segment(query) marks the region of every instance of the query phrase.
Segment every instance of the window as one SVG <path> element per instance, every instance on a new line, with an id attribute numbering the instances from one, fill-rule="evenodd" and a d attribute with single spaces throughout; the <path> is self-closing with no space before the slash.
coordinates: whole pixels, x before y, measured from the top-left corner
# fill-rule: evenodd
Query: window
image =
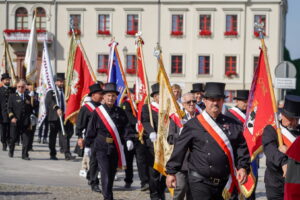
<path id="1" fill-rule="evenodd" d="M 201 75 L 206 74 L 210 74 L 210 56 L 199 56 L 198 63 L 198 74 Z"/>
<path id="2" fill-rule="evenodd" d="M 137 64 L 136 59 L 136 55 L 127 55 L 126 58 L 126 72 L 129 74 L 135 74 L 136 72 L 136 66 Z"/>
<path id="3" fill-rule="evenodd" d="M 236 91 L 234 90 L 226 90 L 225 92 L 225 96 L 227 96 L 227 98 L 225 98 L 225 102 L 228 103 L 233 103 L 234 99 L 234 98 L 236 95 Z"/>
<path id="4" fill-rule="evenodd" d="M 204 36 L 210 36 L 211 34 L 211 15 L 200 15 L 200 30 L 199 35 Z"/>
<path id="5" fill-rule="evenodd" d="M 237 61 L 236 56 L 226 56 L 225 59 L 225 75 L 229 77 L 233 75 L 237 75 L 236 70 L 236 65 Z"/>
<path id="6" fill-rule="evenodd" d="M 109 55 L 105 54 L 99 54 L 98 57 L 98 70 L 97 68 L 98 73 L 107 73 L 108 71 L 108 65 Z"/>
<path id="7" fill-rule="evenodd" d="M 110 15 L 108 14 L 100 14 L 98 17 L 98 34 L 103 35 L 110 35 Z"/>
<path id="8" fill-rule="evenodd" d="M 259 59 L 259 57 L 258 56 L 254 56 L 253 61 L 253 70 L 254 74 L 257 67 Z"/>
<path id="9" fill-rule="evenodd" d="M 28 29 L 28 14 L 27 10 L 23 7 L 21 7 L 17 9 L 15 15 L 15 29 L 20 30 Z"/>
<path id="10" fill-rule="evenodd" d="M 237 15 L 226 15 L 226 30 L 225 35 L 228 36 L 236 36 L 238 35 L 237 24 Z"/>
<path id="11" fill-rule="evenodd" d="M 171 35 L 177 36 L 179 35 L 183 35 L 183 15 L 172 15 L 172 26 Z"/>
<path id="12" fill-rule="evenodd" d="M 81 15 L 79 14 L 71 14 L 70 17 L 71 22 L 73 22 L 73 25 L 74 31 L 76 35 L 80 35 L 81 33 L 81 28 L 80 30 L 81 24 Z M 70 29 L 69 34 L 71 35 L 72 33 L 71 26 Z"/>
<path id="13" fill-rule="evenodd" d="M 38 7 L 37 9 L 36 22 L 36 26 L 37 30 L 46 30 L 46 14 L 45 10 L 41 7 Z M 35 14 L 35 10 L 33 14 L 34 16 Z"/>
<path id="14" fill-rule="evenodd" d="M 182 74 L 183 72 L 182 67 L 182 63 L 183 57 L 180 55 L 173 55 L 175 56 L 171 56 L 171 73 L 174 74 Z"/>
<path id="15" fill-rule="evenodd" d="M 135 35 L 138 31 L 138 26 L 139 24 L 138 19 L 138 15 L 136 14 L 128 14 L 127 17 L 127 35 Z"/>
<path id="16" fill-rule="evenodd" d="M 255 15 L 254 18 L 254 23 L 263 24 L 263 34 L 266 35 L 266 15 Z M 259 37 L 259 33 L 256 27 L 254 25 L 254 35 L 257 37 Z"/>

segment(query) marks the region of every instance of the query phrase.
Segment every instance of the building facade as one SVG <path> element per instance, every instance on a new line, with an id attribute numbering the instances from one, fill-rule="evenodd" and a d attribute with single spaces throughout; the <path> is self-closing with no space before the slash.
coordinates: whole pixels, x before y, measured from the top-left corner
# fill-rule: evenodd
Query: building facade
<path id="1" fill-rule="evenodd" d="M 283 51 L 285 40 L 285 18 L 287 10 L 287 0 L 281 0 L 179 0 L 108 0 L 33 0 L 29 1 L 11 0 L 0 0 L 0 28 L 10 45 L 11 52 L 17 73 L 21 76 L 24 71 L 22 64 L 26 49 L 26 45 L 34 13 L 37 12 L 37 18 L 38 40 L 41 42 L 45 39 L 48 43 L 53 67 L 55 72 L 66 72 L 70 38 L 70 21 L 72 21 L 76 33 L 79 34 L 87 55 L 96 75 L 99 80 L 105 81 L 108 62 L 109 44 L 113 36 L 119 44 L 118 48 L 129 85 L 132 86 L 135 79 L 136 60 L 135 33 L 141 32 L 145 43 L 143 48 L 146 69 L 150 83 L 155 83 L 157 72 L 157 62 L 153 54 L 155 47 L 159 44 L 162 48 L 164 64 L 171 82 L 181 85 L 184 91 L 190 91 L 192 83 L 199 82 L 218 81 L 226 83 L 226 89 L 230 97 L 234 94 L 230 91 L 238 89 L 249 89 L 259 54 L 260 41 L 257 36 L 257 31 L 254 27 L 255 22 L 264 24 L 265 41 L 268 48 L 269 61 L 273 79 L 275 66 L 283 60 Z M 40 44 L 40 53 L 42 50 L 42 43 Z M 1 48 L 0 53 L 3 54 L 3 48 Z"/>

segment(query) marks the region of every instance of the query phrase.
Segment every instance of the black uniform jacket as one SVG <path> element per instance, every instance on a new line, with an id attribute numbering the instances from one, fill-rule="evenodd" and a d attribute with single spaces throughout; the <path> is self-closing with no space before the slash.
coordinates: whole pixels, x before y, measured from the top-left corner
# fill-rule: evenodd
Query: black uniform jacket
<path id="1" fill-rule="evenodd" d="M 112 137 L 111 135 L 102 121 L 95 110 L 92 114 L 91 120 L 89 121 L 86 134 L 86 146 L 89 147 L 93 144 L 93 146 L 96 151 L 99 150 L 108 150 L 106 149 L 116 150 L 116 148 L 114 144 L 110 144 L 106 143 L 103 137 Z M 124 144 L 126 140 L 130 140 L 133 136 L 134 132 L 131 128 L 129 122 L 128 124 L 128 119 L 124 111 L 120 107 L 114 106 L 110 108 L 105 103 L 103 106 L 113 121 L 116 126 L 120 136 L 121 142 Z"/>
<path id="2" fill-rule="evenodd" d="M 49 122 L 51 122 L 59 120 L 59 116 L 57 115 L 57 111 L 60 107 L 57 105 L 54 91 L 52 90 L 48 92 L 45 99 L 45 102 L 47 114 L 47 118 Z"/>
<path id="3" fill-rule="evenodd" d="M 278 139 L 276 131 L 271 125 L 267 125 L 269 126 L 266 126 L 263 132 L 262 141 L 263 145 L 264 153 L 266 156 L 266 164 L 267 168 L 265 174 L 265 182 L 266 186 L 275 187 L 283 187 L 284 185 L 284 181 L 282 167 L 283 165 L 287 164 L 288 160 L 288 158 L 285 154 L 281 153 L 278 149 Z M 295 130 L 289 132 L 296 137 L 300 135 L 300 133 L 299 129 Z"/>
<path id="4" fill-rule="evenodd" d="M 92 115 L 93 111 L 92 113 L 85 105 L 83 105 L 80 110 L 77 118 L 76 125 L 76 136 L 77 134 L 78 138 L 82 138 L 83 136 L 83 132 L 85 129 L 85 132 L 88 125 L 88 123 L 91 119 Z M 100 106 L 102 104 L 93 101 L 89 102 L 91 103 L 96 107 Z"/>
<path id="5" fill-rule="evenodd" d="M 10 121 L 8 115 L 8 101 L 10 94 L 14 93 L 13 92 L 13 89 L 10 87 L 6 87 L 2 86 L 1 88 L 0 86 L 0 112 L 1 110 L 0 119 L 0 123 L 9 123 Z"/>
<path id="6" fill-rule="evenodd" d="M 189 150 L 190 154 L 188 161 L 188 169 L 195 171 L 205 177 L 210 177 L 226 179 L 230 173 L 229 162 L 227 157 L 224 152 L 210 134 L 202 126 L 197 118 L 193 118 L 186 123 L 180 135 L 175 144 L 173 152 L 166 166 L 167 172 L 169 174 L 174 174 L 180 170 L 187 151 Z M 249 172 L 250 158 L 246 143 L 242 133 L 242 127 L 234 120 L 221 114 L 217 117 L 216 122 L 230 140 L 232 146 L 237 169 L 244 168 Z"/>
<path id="7" fill-rule="evenodd" d="M 225 115 L 235 120 L 243 126 L 243 123 L 234 115 L 228 110 L 227 109 Z M 245 115 L 246 114 L 244 110 L 243 112 L 241 109 L 241 113 L 242 111 Z"/>
<path id="8" fill-rule="evenodd" d="M 131 129 L 135 132 L 135 137 L 133 139 L 134 141 L 132 142 L 137 142 L 138 140 L 138 135 L 136 129 L 137 122 L 137 118 L 133 115 L 133 113 L 130 103 L 127 101 L 125 101 L 121 106 L 121 108 L 125 111 L 127 118 L 128 118 Z"/>
<path id="9" fill-rule="evenodd" d="M 206 106 L 205 105 L 203 101 L 199 101 L 201 102 L 197 102 L 197 105 L 203 110 L 204 110 Z"/>
<path id="10" fill-rule="evenodd" d="M 17 120 L 17 125 L 21 125 L 24 127 L 29 127 L 30 125 L 30 117 L 32 113 L 33 115 L 33 106 L 31 105 L 30 96 L 28 96 L 25 92 L 24 95 L 24 100 L 20 97 L 18 93 L 13 93 L 15 94 L 11 94 L 8 101 L 8 109 L 10 121 L 12 118 L 16 118 Z"/>
<path id="11" fill-rule="evenodd" d="M 148 104 L 144 104 L 142 110 L 142 114 L 141 119 L 144 130 L 144 134 L 147 146 L 151 148 L 154 148 L 152 143 L 149 137 L 151 135 L 149 134 L 153 132 L 157 133 L 158 123 L 158 113 L 150 108 L 152 113 L 153 125 L 153 126 L 151 125 L 150 118 L 149 109 Z"/>

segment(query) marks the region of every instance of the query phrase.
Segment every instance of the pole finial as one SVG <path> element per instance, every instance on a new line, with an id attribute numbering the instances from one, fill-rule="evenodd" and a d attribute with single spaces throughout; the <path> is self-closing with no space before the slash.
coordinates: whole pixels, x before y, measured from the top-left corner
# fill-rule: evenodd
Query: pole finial
<path id="1" fill-rule="evenodd" d="M 259 38 L 262 39 L 264 38 L 264 32 L 263 34 L 264 30 L 264 24 L 262 21 L 261 23 L 255 22 L 254 25 L 255 29 L 259 34 Z"/>
<path id="2" fill-rule="evenodd" d="M 158 42 L 155 48 L 154 47 L 154 51 L 153 55 L 158 59 L 160 58 L 160 55 L 162 51 L 161 52 L 161 47 L 159 43 Z"/>

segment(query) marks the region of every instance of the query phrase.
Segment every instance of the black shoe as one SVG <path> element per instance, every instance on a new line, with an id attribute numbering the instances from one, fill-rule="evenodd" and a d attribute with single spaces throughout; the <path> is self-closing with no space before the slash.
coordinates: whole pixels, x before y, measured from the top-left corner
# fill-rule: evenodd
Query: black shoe
<path id="1" fill-rule="evenodd" d="M 55 156 L 50 156 L 50 160 L 57 160 L 59 159 Z"/>
<path id="2" fill-rule="evenodd" d="M 3 148 L 2 149 L 3 151 L 7 151 L 7 145 L 5 144 L 3 144 Z"/>
<path id="3" fill-rule="evenodd" d="M 102 193 L 102 192 L 98 185 L 93 185 L 92 187 L 91 185 L 91 190 L 94 192 Z"/>
<path id="4" fill-rule="evenodd" d="M 37 142 L 40 143 L 41 143 L 41 138 L 38 138 Z"/>
<path id="5" fill-rule="evenodd" d="M 44 138 L 42 143 L 45 144 L 47 144 L 47 140 L 48 139 Z"/>
<path id="6" fill-rule="evenodd" d="M 30 160 L 30 158 L 28 157 L 22 157 L 23 160 Z"/>
<path id="7" fill-rule="evenodd" d="M 31 148 L 27 151 L 32 151 L 33 153 L 34 149 L 32 148 Z"/>
<path id="8" fill-rule="evenodd" d="M 9 151 L 8 154 L 8 155 L 11 159 L 13 156 L 13 152 Z"/>
<path id="9" fill-rule="evenodd" d="M 65 160 L 70 161 L 68 160 L 73 160 L 77 157 L 75 156 L 70 155 L 72 154 L 67 154 L 65 157 Z"/>
<path id="10" fill-rule="evenodd" d="M 131 183 L 125 183 L 124 188 L 128 188 L 127 189 L 131 188 Z"/>
<path id="11" fill-rule="evenodd" d="M 143 185 L 142 185 L 140 190 L 143 191 L 145 191 L 149 189 L 149 184 L 147 183 Z"/>

